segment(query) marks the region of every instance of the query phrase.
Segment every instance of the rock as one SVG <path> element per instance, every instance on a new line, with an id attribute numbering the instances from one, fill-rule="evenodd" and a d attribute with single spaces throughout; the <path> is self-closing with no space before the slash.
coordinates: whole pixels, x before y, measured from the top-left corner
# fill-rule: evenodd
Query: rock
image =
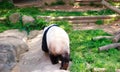
<path id="1" fill-rule="evenodd" d="M 0 33 L 0 38 L 1 38 L 5 37 L 3 38 L 7 37 L 6 38 L 10 37 L 19 39 L 25 41 L 23 42 L 27 42 L 27 33 L 24 31 L 20 31 L 17 29 L 13 29 L 15 30 L 9 30 L 5 31 L 2 33 Z"/>
<path id="2" fill-rule="evenodd" d="M 12 45 L 0 44 L 0 71 L 5 72 L 10 72 L 10 68 L 11 69 L 15 66 L 16 62 L 15 61 L 15 54 L 16 56 L 14 48 Z"/>
<path id="3" fill-rule="evenodd" d="M 35 19 L 31 16 L 24 15 L 22 18 L 23 24 L 25 24 L 30 23 L 30 24 L 34 23 Z"/>
<path id="4" fill-rule="evenodd" d="M 42 33 L 44 31 L 40 30 L 42 31 L 36 30 L 34 30 L 30 32 L 28 36 L 28 39 L 32 39 L 36 37 L 37 35 Z"/>
<path id="5" fill-rule="evenodd" d="M 3 37 L 5 38 L 0 38 L 0 44 L 3 44 L 4 46 L 4 44 L 13 46 L 14 47 L 13 50 L 14 48 L 16 55 L 15 53 L 16 57 L 16 60 L 19 60 L 20 59 L 20 55 L 26 52 L 27 50 L 28 52 L 28 47 L 26 43 L 23 41 L 19 39 L 10 37 Z"/>
<path id="6" fill-rule="evenodd" d="M 16 64 L 18 60 L 21 60 L 19 59 L 23 56 L 21 55 L 26 52 L 27 50 L 28 52 L 28 45 L 26 44 L 27 40 L 27 33 L 25 32 L 21 32 L 18 30 L 8 30 L 6 31 L 2 32 L 4 33 L 0 33 L 0 72 L 11 72 L 11 71 L 14 67 Z"/>
<path id="7" fill-rule="evenodd" d="M 18 13 L 14 13 L 9 16 L 9 21 L 12 23 L 16 23 L 20 21 L 20 16 L 22 16 Z"/>

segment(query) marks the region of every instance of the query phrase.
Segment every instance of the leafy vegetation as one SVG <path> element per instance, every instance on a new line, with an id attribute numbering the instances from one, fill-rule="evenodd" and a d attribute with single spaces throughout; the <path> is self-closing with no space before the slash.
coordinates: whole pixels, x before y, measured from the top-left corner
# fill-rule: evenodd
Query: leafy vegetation
<path id="1" fill-rule="evenodd" d="M 9 20 L 4 23 L 0 23 L 0 32 L 4 32 L 2 31 L 10 29 L 15 29 L 24 30 L 29 34 L 30 31 L 33 30 L 40 30 L 44 28 L 44 27 L 49 25 L 52 24 L 56 24 L 64 29 L 68 32 L 71 32 L 72 30 L 72 25 L 68 23 L 70 22 L 64 21 L 52 21 L 48 23 L 49 22 L 47 22 L 43 19 L 36 19 L 34 23 L 28 23 L 23 25 L 22 21 L 20 21 L 15 24 L 11 23 Z"/>
<path id="2" fill-rule="evenodd" d="M 0 9 L 0 14 L 1 12 L 0 16 L 7 16 L 11 14 L 12 13 L 18 12 L 22 14 L 29 15 L 35 16 L 34 17 L 38 15 L 47 16 L 92 16 L 105 15 L 111 15 L 116 13 L 108 9 L 106 9 L 99 11 L 90 11 L 90 10 L 82 12 L 74 12 L 76 11 L 72 12 L 60 11 L 54 11 L 44 10 L 34 7 L 30 7 L 28 8 L 21 8 L 7 9 Z"/>
<path id="3" fill-rule="evenodd" d="M 2 32 L 6 30 L 11 29 L 7 26 L 3 24 L 5 23 L 0 23 L 0 32 Z"/>
<path id="4" fill-rule="evenodd" d="M 7 0 L 2 0 L 4 1 L 0 2 L 0 8 L 3 9 L 9 9 L 14 8 L 14 5 L 10 2 Z"/>
<path id="5" fill-rule="evenodd" d="M 37 20 L 33 23 L 28 23 L 23 25 L 22 21 L 20 21 L 14 24 L 9 21 L 9 20 L 4 23 L 0 23 L 0 32 L 4 32 L 2 31 L 10 29 L 15 29 L 24 30 L 28 33 L 32 30 L 38 30 L 42 29 L 46 26 L 47 22 L 44 21 L 46 20 L 40 19 L 42 20 Z"/>
<path id="6" fill-rule="evenodd" d="M 95 41 L 92 40 L 93 37 L 99 36 L 104 35 L 102 36 L 108 35 L 110 35 L 101 30 L 85 30 L 83 31 L 73 31 L 69 34 L 71 42 L 70 44 L 71 48 L 71 55 L 72 61 L 72 65 L 70 69 L 71 72 L 92 72 L 92 69 L 95 68 L 105 68 L 108 70 L 105 72 L 115 72 L 115 68 L 116 69 L 120 68 L 120 62 L 119 64 L 120 60 L 119 61 L 120 57 L 118 56 L 120 53 L 117 49 L 111 49 L 107 51 L 98 52 L 98 48 L 101 46 L 109 44 L 113 43 L 112 42 L 112 41 L 107 39 L 103 39 Z"/>

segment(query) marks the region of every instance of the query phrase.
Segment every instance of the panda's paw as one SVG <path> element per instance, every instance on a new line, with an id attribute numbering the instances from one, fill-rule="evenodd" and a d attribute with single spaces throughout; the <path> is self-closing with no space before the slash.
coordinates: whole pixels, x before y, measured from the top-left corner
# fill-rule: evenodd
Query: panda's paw
<path id="1" fill-rule="evenodd" d="M 57 64 L 59 62 L 57 61 L 52 61 L 52 64 Z"/>

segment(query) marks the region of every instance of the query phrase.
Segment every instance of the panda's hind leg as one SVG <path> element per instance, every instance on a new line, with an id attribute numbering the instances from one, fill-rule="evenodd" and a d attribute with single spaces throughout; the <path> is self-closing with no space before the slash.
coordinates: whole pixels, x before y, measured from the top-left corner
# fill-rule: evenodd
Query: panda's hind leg
<path id="1" fill-rule="evenodd" d="M 53 64 L 57 64 L 58 62 L 58 56 L 54 56 L 53 54 L 49 54 L 50 59 L 52 63 Z"/>
<path id="2" fill-rule="evenodd" d="M 67 70 L 67 69 L 69 65 L 69 63 L 70 57 L 68 53 L 65 53 L 62 57 L 62 61 L 60 69 L 62 69 Z"/>

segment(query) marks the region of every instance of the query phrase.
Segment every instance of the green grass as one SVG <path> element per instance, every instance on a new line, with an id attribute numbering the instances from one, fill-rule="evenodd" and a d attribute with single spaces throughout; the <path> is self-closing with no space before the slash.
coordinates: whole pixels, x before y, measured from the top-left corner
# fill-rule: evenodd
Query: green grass
<path id="1" fill-rule="evenodd" d="M 0 32 L 2 32 L 6 30 L 11 29 L 3 23 L 0 23 Z"/>
<path id="2" fill-rule="evenodd" d="M 114 72 L 114 70 L 120 68 L 120 56 L 119 58 L 120 52 L 116 49 L 111 49 L 107 51 L 98 52 L 98 48 L 101 46 L 108 45 L 106 44 L 111 44 L 112 42 L 112 41 L 107 39 L 103 39 L 95 41 L 92 40 L 93 37 L 104 35 L 110 35 L 101 30 L 86 30 L 84 31 L 73 31 L 69 34 L 71 42 L 70 44 L 71 48 L 71 55 L 72 61 L 72 65 L 70 69 L 71 72 L 92 72 L 90 71 L 94 68 L 106 68 L 107 70 L 107 72 Z"/>
<path id="3" fill-rule="evenodd" d="M 38 15 L 47 16 L 92 16 L 105 15 L 111 15 L 116 13 L 108 9 L 106 9 L 99 11 L 91 11 L 87 10 L 89 11 L 79 12 L 73 12 L 59 11 L 52 11 L 46 10 L 48 11 L 37 8 L 33 7 L 28 7 L 30 8 L 19 8 L 5 9 L 0 9 L 0 17 L 7 16 L 8 16 L 13 13 L 18 12 L 22 14 L 23 15 L 30 15 L 34 17 Z"/>

